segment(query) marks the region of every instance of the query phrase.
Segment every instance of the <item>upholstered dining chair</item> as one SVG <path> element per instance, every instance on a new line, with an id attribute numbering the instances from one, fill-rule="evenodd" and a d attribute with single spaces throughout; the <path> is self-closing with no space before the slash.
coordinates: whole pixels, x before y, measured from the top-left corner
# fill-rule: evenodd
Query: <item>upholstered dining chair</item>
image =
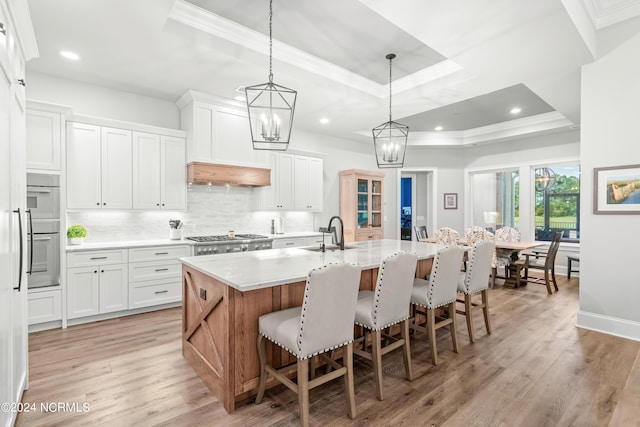
<path id="1" fill-rule="evenodd" d="M 415 226 L 414 229 L 415 230 L 416 238 L 419 242 L 420 239 L 428 239 L 427 228 L 426 226 Z"/>
<path id="2" fill-rule="evenodd" d="M 259 319 L 259 333 L 257 342 L 261 371 L 256 404 L 261 403 L 265 391 L 267 376 L 271 375 L 298 394 L 301 426 L 309 426 L 309 390 L 341 376 L 344 377 L 349 416 L 353 419 L 356 415 L 353 379 L 353 355 L 354 323 L 361 269 L 351 264 L 330 264 L 310 271 L 307 278 L 302 307 L 295 307 L 263 315 Z M 297 358 L 297 384 L 290 380 L 285 374 L 292 370 L 288 366 L 277 370 L 266 363 L 266 339 L 285 349 Z M 309 359 L 317 355 L 322 356 L 335 370 L 309 381 Z M 324 355 L 326 351 L 344 347 L 342 366 Z"/>
<path id="3" fill-rule="evenodd" d="M 545 253 L 538 251 L 521 253 L 526 259 L 521 259 L 515 262 L 516 279 L 520 280 L 521 271 L 524 270 L 524 280 L 528 283 L 544 284 L 550 296 L 553 292 L 551 288 L 551 282 L 553 284 L 555 291 L 559 290 L 555 276 L 555 259 L 563 233 L 563 231 L 555 232 L 548 251 Z M 544 271 L 544 277 L 533 277 L 529 276 L 529 269 Z"/>
<path id="4" fill-rule="evenodd" d="M 437 230 L 435 235 L 436 243 L 440 244 L 453 245 L 457 245 L 459 241 L 459 233 L 455 230 L 451 228 L 447 227 L 443 227 Z"/>
<path id="5" fill-rule="evenodd" d="M 382 384 L 382 356 L 402 346 L 405 366 L 405 372 L 407 380 L 412 381 L 411 359 L 409 333 L 410 302 L 417 262 L 417 255 L 406 252 L 399 252 L 386 257 L 380 264 L 376 285 L 374 291 L 359 291 L 356 309 L 355 323 L 370 331 L 372 338 L 371 351 L 367 351 L 367 338 L 365 333 L 363 341 L 363 349 L 354 348 L 354 354 L 372 361 L 376 386 L 377 397 L 381 402 L 384 398 Z M 394 342 L 382 347 L 382 331 L 400 322 L 400 339 L 384 336 Z"/>
<path id="6" fill-rule="evenodd" d="M 478 309 L 482 309 L 487 333 L 491 335 L 491 324 L 489 314 L 488 286 L 490 273 L 492 268 L 492 259 L 495 248 L 493 242 L 486 240 L 482 240 L 474 244 L 471 248 L 466 272 L 460 273 L 457 288 L 465 297 L 457 302 L 464 303 L 464 310 L 457 310 L 457 313 L 465 315 L 470 342 L 474 342 L 473 311 Z M 481 302 L 474 302 L 471 298 L 479 293 L 481 297 Z"/>
<path id="7" fill-rule="evenodd" d="M 495 231 L 495 241 L 512 242 L 519 242 L 521 239 L 521 235 L 519 231 L 514 228 L 506 226 Z M 513 251 L 508 249 L 496 248 L 496 268 L 504 267 L 505 273 L 505 277 L 509 276 L 510 267 L 512 260 L 511 255 Z"/>
<path id="8" fill-rule="evenodd" d="M 437 251 L 431 273 L 428 280 L 415 278 L 410 303 L 416 306 L 415 313 L 426 316 L 426 329 L 431 349 L 432 363 L 437 366 L 436 330 L 449 325 L 454 352 L 458 353 L 458 347 L 456 325 L 456 294 L 459 274 L 464 251 L 462 247 L 456 246 L 449 246 Z M 446 317 L 440 316 L 436 317 L 436 310 L 441 308 L 446 311 Z M 414 316 L 413 329 L 425 329 L 418 326 L 417 316 Z"/>

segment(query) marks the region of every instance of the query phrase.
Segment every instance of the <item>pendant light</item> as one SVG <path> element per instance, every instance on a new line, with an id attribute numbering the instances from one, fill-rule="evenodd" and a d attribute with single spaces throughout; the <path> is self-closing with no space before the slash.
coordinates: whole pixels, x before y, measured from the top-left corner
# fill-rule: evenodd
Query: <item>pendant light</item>
<path id="1" fill-rule="evenodd" d="M 378 126 L 373 129 L 374 146 L 378 168 L 399 168 L 403 167 L 406 148 L 409 129 L 408 126 L 392 121 L 392 60 L 397 56 L 392 53 L 385 56 L 389 61 L 389 121 Z"/>
<path id="2" fill-rule="evenodd" d="M 557 181 L 556 174 L 551 168 L 543 168 L 535 169 L 535 189 L 539 192 L 551 190 L 555 186 Z"/>
<path id="3" fill-rule="evenodd" d="M 269 0 L 269 79 L 268 83 L 245 87 L 245 91 L 253 146 L 253 150 L 270 150 L 285 151 L 288 147 L 294 113 L 297 91 L 273 83 L 272 62 L 272 19 L 273 15 L 272 0 Z"/>

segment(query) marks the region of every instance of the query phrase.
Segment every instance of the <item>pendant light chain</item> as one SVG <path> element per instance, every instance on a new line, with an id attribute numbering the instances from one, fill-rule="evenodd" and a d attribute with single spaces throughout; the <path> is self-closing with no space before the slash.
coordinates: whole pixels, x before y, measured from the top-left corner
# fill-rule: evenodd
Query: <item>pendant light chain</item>
<path id="1" fill-rule="evenodd" d="M 389 58 L 389 90 L 390 94 L 389 99 L 389 122 L 393 121 L 392 120 L 392 59 L 394 58 Z"/>
<path id="2" fill-rule="evenodd" d="M 273 10 L 272 6 L 273 0 L 270 0 L 269 19 L 269 82 L 273 82 L 272 63 L 272 43 L 273 45 L 272 38 L 272 24 Z"/>

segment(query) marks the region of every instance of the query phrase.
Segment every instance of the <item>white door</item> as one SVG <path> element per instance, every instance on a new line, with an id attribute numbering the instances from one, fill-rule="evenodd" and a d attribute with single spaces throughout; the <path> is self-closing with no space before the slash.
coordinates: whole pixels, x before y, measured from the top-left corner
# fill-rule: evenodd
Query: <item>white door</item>
<path id="1" fill-rule="evenodd" d="M 160 209 L 161 199 L 161 147 L 160 136 L 148 133 L 134 132 L 133 137 L 133 197 L 134 201 L 133 205 L 134 209 Z"/>
<path id="2" fill-rule="evenodd" d="M 101 130 L 101 139 L 102 209 L 132 209 L 132 176 L 133 172 L 132 163 L 132 131 L 103 127 Z"/>
<path id="3" fill-rule="evenodd" d="M 67 270 L 67 318 L 70 319 L 98 314 L 99 312 L 99 266 L 91 266 L 89 267 L 82 267 L 72 268 Z"/>
<path id="4" fill-rule="evenodd" d="M 299 210 L 309 210 L 308 178 L 309 158 L 305 156 L 296 156 L 294 158 L 294 180 L 293 184 L 294 190 L 294 209 Z"/>
<path id="5" fill-rule="evenodd" d="M 99 313 L 106 313 L 128 309 L 128 287 L 127 274 L 128 272 L 126 263 L 113 265 L 101 266 L 99 274 Z"/>
<path id="6" fill-rule="evenodd" d="M 27 141 L 27 168 L 32 169 L 61 171 L 61 115 L 57 113 L 29 110 L 26 115 Z"/>
<path id="7" fill-rule="evenodd" d="M 278 195 L 278 204 L 281 209 L 293 209 L 294 171 L 294 156 L 290 154 L 279 154 L 278 157 L 279 157 L 277 171 L 277 178 L 276 183 Z"/>
<path id="8" fill-rule="evenodd" d="M 101 162 L 100 127 L 81 123 L 68 123 L 67 130 L 67 207 L 71 209 L 101 208 L 102 204 L 101 187 Z"/>
<path id="9" fill-rule="evenodd" d="M 182 210 L 186 209 L 186 173 L 185 150 L 185 141 L 181 138 L 162 136 L 161 141 L 162 150 L 161 153 L 161 199 L 162 209 L 175 210 Z"/>
<path id="10" fill-rule="evenodd" d="M 323 209 L 323 158 L 309 158 L 307 179 L 308 185 L 307 185 L 309 209 L 313 211 L 321 212 Z"/>

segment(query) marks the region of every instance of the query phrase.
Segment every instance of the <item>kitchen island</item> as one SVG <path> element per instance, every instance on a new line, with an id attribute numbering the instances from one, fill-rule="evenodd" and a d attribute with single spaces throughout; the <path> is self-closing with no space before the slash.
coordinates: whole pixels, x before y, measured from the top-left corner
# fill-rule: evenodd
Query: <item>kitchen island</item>
<path id="1" fill-rule="evenodd" d="M 301 305 L 308 271 L 326 264 L 349 262 L 362 268 L 360 290 L 374 290 L 380 263 L 383 258 L 398 251 L 412 252 L 418 256 L 417 277 L 423 277 L 430 272 L 433 258 L 440 245 L 427 243 L 393 240 L 378 240 L 348 244 L 344 251 L 332 250 L 321 252 L 314 248 L 295 248 L 181 258 L 183 275 L 182 336 L 182 354 L 207 386 L 217 397 L 229 413 L 233 412 L 237 403 L 256 395 L 260 373 L 256 342 L 258 331 L 258 318 L 264 314 Z M 267 360 L 276 368 L 290 364 L 295 360 L 288 352 L 272 345 Z M 277 384 L 271 381 L 268 386 Z"/>

